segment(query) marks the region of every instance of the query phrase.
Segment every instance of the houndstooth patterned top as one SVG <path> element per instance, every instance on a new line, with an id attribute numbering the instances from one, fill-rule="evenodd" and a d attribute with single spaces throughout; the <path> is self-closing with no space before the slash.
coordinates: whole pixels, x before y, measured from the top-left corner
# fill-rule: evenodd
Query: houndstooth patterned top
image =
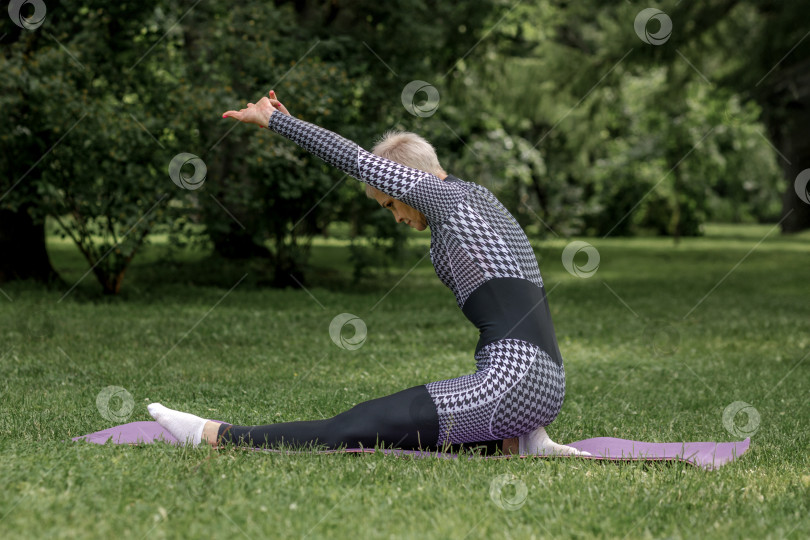
<path id="1" fill-rule="evenodd" d="M 459 307 L 463 306 L 470 293 L 487 280 L 497 277 L 524 278 L 539 286 L 543 284 L 536 258 L 526 235 L 508 211 L 487 188 L 451 177 L 444 181 L 429 173 L 408 167 L 370 153 L 355 143 L 325 129 L 287 115 L 275 113 L 270 116 L 269 128 L 284 136 L 335 167 L 420 211 L 426 216 L 431 232 L 431 259 L 440 280 L 454 292 Z"/>

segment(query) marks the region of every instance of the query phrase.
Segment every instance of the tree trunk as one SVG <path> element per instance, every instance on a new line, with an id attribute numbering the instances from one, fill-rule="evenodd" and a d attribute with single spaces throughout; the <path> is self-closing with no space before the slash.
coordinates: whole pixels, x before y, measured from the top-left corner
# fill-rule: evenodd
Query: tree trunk
<path id="1" fill-rule="evenodd" d="M 228 231 L 221 233 L 209 233 L 214 245 L 214 250 L 217 255 L 225 259 L 236 260 L 255 258 L 272 258 L 272 253 L 265 247 L 255 242 L 252 235 L 235 224 L 228 223 Z"/>
<path id="2" fill-rule="evenodd" d="M 810 60 L 806 60 L 789 69 L 785 70 L 775 84 L 760 96 L 760 104 L 763 108 L 763 119 L 769 129 L 771 139 L 781 155 L 779 159 L 788 182 L 788 186 L 783 196 L 783 206 L 781 218 L 782 233 L 794 233 L 810 228 L 810 205 L 797 195 L 795 185 L 797 176 L 801 171 L 810 168 L 810 94 Z"/>
<path id="3" fill-rule="evenodd" d="M 61 279 L 52 266 L 46 248 L 46 241 L 44 223 L 38 223 L 29 215 L 27 207 L 22 207 L 15 211 L 0 208 L 0 283 L 16 280 L 32 279 L 46 283 L 61 282 Z"/>
<path id="4" fill-rule="evenodd" d="M 810 167 L 810 122 L 810 102 L 799 110 L 794 111 L 790 121 L 783 129 L 783 137 L 778 146 L 780 151 L 790 163 L 780 158 L 789 184 L 783 196 L 782 223 L 782 233 L 795 233 L 803 230 L 810 229 L 810 205 L 799 197 L 796 191 L 795 184 L 796 179 L 800 172 Z"/>

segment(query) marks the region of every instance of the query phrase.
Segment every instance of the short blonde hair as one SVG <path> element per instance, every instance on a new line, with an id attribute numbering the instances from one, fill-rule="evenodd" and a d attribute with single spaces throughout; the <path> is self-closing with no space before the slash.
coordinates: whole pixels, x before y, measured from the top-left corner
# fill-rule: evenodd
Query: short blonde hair
<path id="1" fill-rule="evenodd" d="M 384 134 L 372 149 L 372 153 L 379 156 L 409 167 L 421 170 L 437 176 L 447 175 L 439 162 L 435 149 L 426 139 L 414 133 L 395 130 L 390 130 Z M 367 183 L 365 189 L 367 197 L 373 198 L 373 193 L 377 189 Z"/>

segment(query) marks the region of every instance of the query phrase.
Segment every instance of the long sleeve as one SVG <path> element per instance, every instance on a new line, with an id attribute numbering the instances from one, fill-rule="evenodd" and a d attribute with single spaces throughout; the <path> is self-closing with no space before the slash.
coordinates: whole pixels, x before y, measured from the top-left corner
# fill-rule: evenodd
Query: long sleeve
<path id="1" fill-rule="evenodd" d="M 289 139 L 319 158 L 361 181 L 366 183 L 424 213 L 428 220 L 433 223 L 443 221 L 445 217 L 452 214 L 467 194 L 463 183 L 456 182 L 452 183 L 443 181 L 432 174 L 405 166 L 373 154 L 363 149 L 355 143 L 323 128 L 288 115 L 276 112 L 270 116 L 268 128 Z"/>

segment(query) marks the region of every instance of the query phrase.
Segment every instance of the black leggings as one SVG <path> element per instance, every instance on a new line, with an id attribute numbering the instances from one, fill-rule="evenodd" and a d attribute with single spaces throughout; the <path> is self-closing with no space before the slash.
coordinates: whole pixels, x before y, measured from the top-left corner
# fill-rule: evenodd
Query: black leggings
<path id="1" fill-rule="evenodd" d="M 218 431 L 218 441 L 225 443 L 244 444 L 255 447 L 286 445 L 293 447 L 323 447 L 327 449 L 350 448 L 373 448 L 377 446 L 389 448 L 436 450 L 439 437 L 439 421 L 436 407 L 425 386 L 421 385 L 387 396 L 360 403 L 352 408 L 329 419 L 280 423 L 257 426 L 241 426 L 222 424 Z M 440 449 L 458 451 L 462 446 L 479 448 L 489 454 L 497 453 L 501 440 L 459 445 L 448 445 Z"/>

